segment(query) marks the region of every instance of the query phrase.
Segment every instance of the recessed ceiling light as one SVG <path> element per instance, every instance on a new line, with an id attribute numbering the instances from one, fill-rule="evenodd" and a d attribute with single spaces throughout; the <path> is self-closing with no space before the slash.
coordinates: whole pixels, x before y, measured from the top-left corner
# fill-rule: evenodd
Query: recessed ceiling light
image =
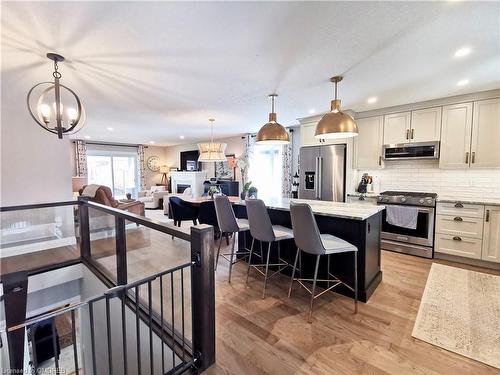
<path id="1" fill-rule="evenodd" d="M 455 52 L 454 56 L 457 58 L 465 57 L 471 53 L 471 48 L 467 47 L 462 47 Z"/>
<path id="2" fill-rule="evenodd" d="M 108 132 L 109 131 L 113 131 L 115 129 L 112 127 L 107 127 Z"/>
<path id="3" fill-rule="evenodd" d="M 378 98 L 376 97 L 371 97 L 367 99 L 367 101 L 369 104 L 373 104 L 373 103 L 377 102 Z"/>
<path id="4" fill-rule="evenodd" d="M 309 111 L 309 114 L 314 114 L 316 112 L 314 108 L 310 109 L 309 109 L 308 113 Z"/>
<path id="5" fill-rule="evenodd" d="M 90 139 L 90 137 L 91 136 L 87 135 L 86 134 L 85 139 Z"/>
<path id="6" fill-rule="evenodd" d="M 463 80 L 459 80 L 457 83 L 457 86 L 464 86 L 468 84 L 469 82 L 469 80 L 467 79 L 461 79 Z"/>
<path id="7" fill-rule="evenodd" d="M 184 135 L 180 135 L 179 137 L 180 139 L 184 139 L 186 137 Z"/>
<path id="8" fill-rule="evenodd" d="M 153 145 L 154 144 L 156 143 L 153 141 L 148 142 Z"/>

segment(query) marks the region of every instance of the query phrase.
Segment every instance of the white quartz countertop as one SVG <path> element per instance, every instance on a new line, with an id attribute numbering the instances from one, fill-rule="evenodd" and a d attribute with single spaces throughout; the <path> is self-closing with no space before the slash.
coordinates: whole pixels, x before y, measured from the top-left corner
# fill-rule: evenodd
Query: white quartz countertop
<path id="1" fill-rule="evenodd" d="M 492 205 L 496 206 L 500 206 L 500 199 L 490 198 L 480 198 L 466 197 L 462 197 L 458 194 L 456 195 L 439 195 L 437 199 L 438 202 L 449 203 L 454 203 L 459 202 L 469 204 Z"/>
<path id="2" fill-rule="evenodd" d="M 326 201 L 282 198 L 278 199 L 263 199 L 268 208 L 288 211 L 290 208 L 290 202 L 292 201 L 296 203 L 306 203 L 310 205 L 314 214 L 319 215 L 358 220 L 364 220 L 376 214 L 385 209 L 385 206 L 379 205 L 371 205 L 352 203 L 346 203 Z M 240 203 L 244 204 L 244 200 Z"/>

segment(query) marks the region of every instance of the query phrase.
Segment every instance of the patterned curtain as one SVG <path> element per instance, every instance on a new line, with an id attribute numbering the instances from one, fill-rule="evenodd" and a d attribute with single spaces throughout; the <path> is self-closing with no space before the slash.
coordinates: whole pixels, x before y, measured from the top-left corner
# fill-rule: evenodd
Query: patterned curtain
<path id="1" fill-rule="evenodd" d="M 80 177 L 84 177 L 87 176 L 87 149 L 86 142 L 82 140 L 76 140 L 75 143 L 75 158 L 76 172 L 76 176 Z"/>
<path id="2" fill-rule="evenodd" d="M 243 159 L 245 162 L 245 167 L 242 171 L 242 185 L 244 185 L 247 181 L 248 183 L 248 177 L 249 167 L 254 150 L 254 148 L 256 140 L 256 135 L 254 134 L 247 134 L 246 136 L 246 140 L 245 151 L 243 155 Z"/>
<path id="3" fill-rule="evenodd" d="M 139 145 L 137 149 L 138 157 L 138 164 L 140 183 L 140 190 L 142 191 L 146 190 L 146 186 L 145 165 L 145 154 L 144 147 L 143 145 Z"/>
<path id="4" fill-rule="evenodd" d="M 287 129 L 288 135 L 289 133 L 290 143 L 283 146 L 282 161 L 282 196 L 287 198 L 291 197 L 292 185 L 293 180 L 292 179 L 293 173 L 292 169 L 293 161 L 292 151 L 293 145 L 293 132 L 290 131 L 290 129 Z"/>

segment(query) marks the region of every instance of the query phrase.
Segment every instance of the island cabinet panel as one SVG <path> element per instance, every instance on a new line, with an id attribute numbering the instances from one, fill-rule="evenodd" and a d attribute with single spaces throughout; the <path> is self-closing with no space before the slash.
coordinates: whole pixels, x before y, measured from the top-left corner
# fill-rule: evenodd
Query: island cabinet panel
<path id="1" fill-rule="evenodd" d="M 379 212 L 366 219 L 362 220 L 334 217 L 322 215 L 314 215 L 321 233 L 328 233 L 339 237 L 358 247 L 358 293 L 360 301 L 366 303 L 382 279 L 381 265 L 380 237 L 382 214 Z M 353 285 L 354 275 L 354 253 L 349 253 L 331 255 L 330 262 L 330 272 L 344 281 L 349 285 Z M 291 228 L 290 212 L 286 210 L 267 208 L 273 224 L 281 225 Z M 296 253 L 296 247 L 293 239 L 280 242 L 281 257 L 292 264 Z M 308 254 L 302 253 L 302 277 L 313 277 L 315 257 Z M 238 248 L 243 251 L 245 244 L 250 248 L 252 239 L 249 231 L 246 231 L 246 239 L 242 234 L 239 238 Z M 327 256 L 323 256 L 318 273 L 318 279 L 326 278 L 328 265 Z M 246 218 L 246 208 L 242 205 L 235 205 L 234 209 L 237 217 Z M 353 292 L 340 285 L 335 291 L 350 297 L 354 297 Z M 271 263 L 278 253 L 276 243 L 272 245 L 274 250 L 271 255 Z M 291 276 L 291 267 L 282 271 L 286 275 Z M 253 250 L 261 249 L 257 240 Z"/>

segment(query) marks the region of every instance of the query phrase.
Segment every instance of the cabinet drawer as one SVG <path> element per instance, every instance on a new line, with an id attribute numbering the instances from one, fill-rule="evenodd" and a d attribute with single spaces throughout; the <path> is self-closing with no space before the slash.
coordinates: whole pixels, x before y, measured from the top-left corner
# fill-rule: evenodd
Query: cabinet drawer
<path id="1" fill-rule="evenodd" d="M 484 205 L 469 204 L 457 202 L 455 203 L 444 203 L 438 202 L 437 207 L 437 214 L 440 215 L 467 217 L 483 218 L 484 212 Z"/>
<path id="2" fill-rule="evenodd" d="M 436 234 L 435 252 L 448 254 L 458 256 L 477 259 L 481 259 L 481 251 L 482 241 L 478 239 L 466 237 L 455 236 L 440 234 Z"/>
<path id="3" fill-rule="evenodd" d="M 436 215 L 436 233 L 449 235 L 454 236 L 462 236 L 480 239 L 482 238 L 483 228 L 483 220 L 480 218 L 478 218 L 463 216 Z"/>

